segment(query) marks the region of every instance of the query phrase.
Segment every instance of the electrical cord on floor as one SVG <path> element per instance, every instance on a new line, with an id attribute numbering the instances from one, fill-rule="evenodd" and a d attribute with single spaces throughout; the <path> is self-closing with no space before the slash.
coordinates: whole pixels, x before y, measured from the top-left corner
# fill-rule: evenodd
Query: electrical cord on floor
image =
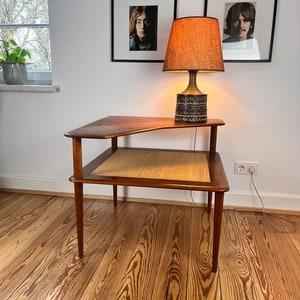
<path id="1" fill-rule="evenodd" d="M 271 226 L 275 228 L 278 232 L 285 233 L 292 233 L 296 231 L 296 222 L 291 221 L 287 219 L 276 214 L 271 213 L 267 213 L 265 212 L 265 208 L 263 200 L 255 184 L 254 179 L 254 175 L 255 169 L 252 173 L 250 169 L 249 169 L 251 181 L 251 183 L 256 193 L 256 194 L 260 201 L 262 206 L 262 212 L 264 217 L 269 216 L 276 218 L 282 221 L 282 220 L 292 225 L 292 230 L 284 229 L 283 230 L 276 226 L 275 224 L 271 223 Z M 282 226 L 284 227 L 283 223 Z"/>
<path id="2" fill-rule="evenodd" d="M 256 193 L 256 194 L 260 201 L 261 202 L 263 214 L 265 214 L 265 208 L 263 200 L 260 195 L 256 187 L 254 180 L 254 175 L 253 171 L 252 173 L 250 172 L 251 183 Z"/>

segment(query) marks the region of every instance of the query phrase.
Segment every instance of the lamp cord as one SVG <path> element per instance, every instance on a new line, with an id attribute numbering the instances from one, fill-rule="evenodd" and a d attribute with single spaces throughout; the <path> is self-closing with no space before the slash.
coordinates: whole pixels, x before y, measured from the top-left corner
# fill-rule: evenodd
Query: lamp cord
<path id="1" fill-rule="evenodd" d="M 198 127 L 195 127 L 194 134 L 193 150 L 194 152 L 196 150 L 196 146 L 197 134 Z"/>
<path id="2" fill-rule="evenodd" d="M 263 214 L 265 215 L 265 208 L 263 200 L 258 191 L 254 181 L 254 175 L 255 174 L 251 173 L 250 174 L 251 183 L 255 191 L 257 196 L 259 199 L 261 203 L 262 209 Z"/>
<path id="3" fill-rule="evenodd" d="M 271 226 L 277 230 L 278 232 L 285 233 L 292 233 L 296 232 L 296 222 L 291 221 L 286 218 L 282 217 L 277 214 L 271 213 L 267 213 L 265 212 L 265 208 L 263 200 L 258 190 L 254 181 L 254 174 L 250 172 L 250 175 L 251 183 L 256 193 L 256 194 L 260 201 L 262 206 L 262 212 L 264 217 L 269 216 L 282 220 L 292 225 L 292 229 L 291 230 L 285 229 L 281 229 L 275 225 L 276 224 L 271 223 Z M 284 226 L 283 223 L 282 226 Z"/>

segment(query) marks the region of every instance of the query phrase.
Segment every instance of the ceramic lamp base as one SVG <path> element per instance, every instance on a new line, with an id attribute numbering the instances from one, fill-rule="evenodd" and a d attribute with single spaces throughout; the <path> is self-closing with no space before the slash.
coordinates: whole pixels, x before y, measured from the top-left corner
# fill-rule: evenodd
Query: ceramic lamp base
<path id="1" fill-rule="evenodd" d="M 175 121 L 178 122 L 187 122 L 191 123 L 202 122 L 206 122 L 207 120 L 207 95 L 205 94 L 177 94 L 177 102 L 175 116 Z"/>

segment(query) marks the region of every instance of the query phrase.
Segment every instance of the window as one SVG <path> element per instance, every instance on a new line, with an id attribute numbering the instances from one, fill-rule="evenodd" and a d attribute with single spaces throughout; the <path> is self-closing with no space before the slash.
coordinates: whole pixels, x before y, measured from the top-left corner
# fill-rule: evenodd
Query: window
<path id="1" fill-rule="evenodd" d="M 0 40 L 13 38 L 19 45 L 30 51 L 31 59 L 26 61 L 30 64 L 28 64 L 28 74 L 29 84 L 51 84 L 51 60 L 49 24 L 48 7 L 48 0 L 0 0 Z"/>

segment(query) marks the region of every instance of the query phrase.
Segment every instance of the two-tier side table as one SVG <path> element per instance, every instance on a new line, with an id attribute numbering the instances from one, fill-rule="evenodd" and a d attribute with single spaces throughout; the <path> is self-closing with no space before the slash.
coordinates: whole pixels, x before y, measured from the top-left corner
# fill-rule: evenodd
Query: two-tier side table
<path id="1" fill-rule="evenodd" d="M 211 212 L 212 198 L 214 193 L 214 225 L 212 259 L 212 271 L 217 272 L 224 194 L 230 188 L 222 164 L 220 156 L 216 151 L 217 135 L 218 126 L 226 124 L 220 119 L 209 119 L 203 123 L 179 123 L 170 118 L 119 116 L 110 116 L 86 125 L 65 134 L 68 138 L 72 138 L 73 156 L 73 168 L 74 174 L 69 180 L 74 183 L 79 258 L 83 258 L 83 183 L 113 185 L 113 194 L 114 204 L 117 205 L 117 185 L 190 190 L 203 191 L 208 193 L 208 212 Z M 118 138 L 124 136 L 164 129 L 179 129 L 190 127 L 210 127 L 210 142 L 207 151 L 138 148 L 126 147 L 118 147 Z M 111 146 L 84 167 L 82 163 L 82 139 L 111 139 Z"/>

